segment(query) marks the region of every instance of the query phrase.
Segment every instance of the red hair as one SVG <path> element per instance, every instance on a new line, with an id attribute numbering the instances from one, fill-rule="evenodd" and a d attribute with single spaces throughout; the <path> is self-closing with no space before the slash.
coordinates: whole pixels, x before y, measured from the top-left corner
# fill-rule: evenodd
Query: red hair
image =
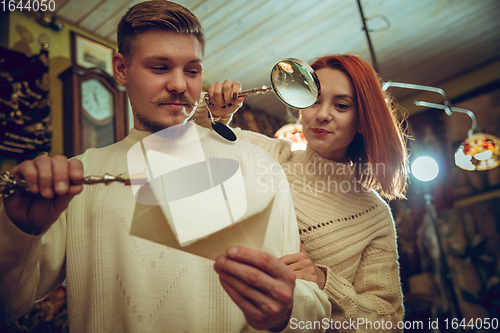
<path id="1" fill-rule="evenodd" d="M 362 174 L 360 176 L 365 187 L 378 189 L 381 195 L 387 199 L 405 198 L 406 182 L 408 171 L 408 155 L 406 145 L 406 137 L 399 122 L 396 118 L 392 103 L 381 87 L 381 81 L 376 73 L 370 65 L 359 57 L 352 55 L 330 55 L 318 59 L 311 65 L 314 70 L 324 68 L 339 69 L 351 78 L 355 90 L 361 133 L 357 133 L 348 148 L 347 157 L 352 163 L 361 163 Z"/>

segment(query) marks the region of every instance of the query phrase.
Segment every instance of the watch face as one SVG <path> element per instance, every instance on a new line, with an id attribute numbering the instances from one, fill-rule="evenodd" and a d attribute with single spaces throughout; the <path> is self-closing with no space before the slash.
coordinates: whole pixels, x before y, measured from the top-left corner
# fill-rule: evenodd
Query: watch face
<path id="1" fill-rule="evenodd" d="M 82 105 L 85 111 L 93 118 L 98 121 L 104 120 L 108 118 L 113 116 L 113 95 L 101 82 L 96 79 L 90 79 L 85 81 L 81 85 L 82 101 Z"/>

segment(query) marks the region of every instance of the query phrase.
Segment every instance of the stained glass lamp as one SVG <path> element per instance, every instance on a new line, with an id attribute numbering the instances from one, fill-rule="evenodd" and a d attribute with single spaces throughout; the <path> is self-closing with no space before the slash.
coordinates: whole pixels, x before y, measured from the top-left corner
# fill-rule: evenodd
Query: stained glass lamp
<path id="1" fill-rule="evenodd" d="M 456 165 L 463 169 L 472 171 L 477 170 L 479 171 L 492 169 L 498 167 L 500 164 L 500 139 L 492 135 L 483 133 L 475 133 L 470 137 L 466 138 L 455 153 L 455 161 Z"/>

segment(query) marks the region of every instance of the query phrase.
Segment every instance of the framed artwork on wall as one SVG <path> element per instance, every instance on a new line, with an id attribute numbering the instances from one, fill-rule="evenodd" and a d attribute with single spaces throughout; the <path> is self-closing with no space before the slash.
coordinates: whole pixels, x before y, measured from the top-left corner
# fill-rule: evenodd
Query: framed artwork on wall
<path id="1" fill-rule="evenodd" d="M 73 65 L 77 65 L 84 68 L 98 68 L 112 76 L 114 76 L 112 65 L 112 57 L 114 53 L 114 49 L 71 31 L 72 59 Z"/>

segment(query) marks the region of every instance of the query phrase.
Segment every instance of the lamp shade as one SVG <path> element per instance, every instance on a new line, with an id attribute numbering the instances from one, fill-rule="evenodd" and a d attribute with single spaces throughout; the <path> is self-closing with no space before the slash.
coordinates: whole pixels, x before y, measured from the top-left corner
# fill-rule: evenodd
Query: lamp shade
<path id="1" fill-rule="evenodd" d="M 475 133 L 470 137 L 466 138 L 455 153 L 455 162 L 457 166 L 463 169 L 472 171 L 477 170 L 479 171 L 492 169 L 498 167 L 500 164 L 500 139 L 492 135 L 483 133 Z"/>

